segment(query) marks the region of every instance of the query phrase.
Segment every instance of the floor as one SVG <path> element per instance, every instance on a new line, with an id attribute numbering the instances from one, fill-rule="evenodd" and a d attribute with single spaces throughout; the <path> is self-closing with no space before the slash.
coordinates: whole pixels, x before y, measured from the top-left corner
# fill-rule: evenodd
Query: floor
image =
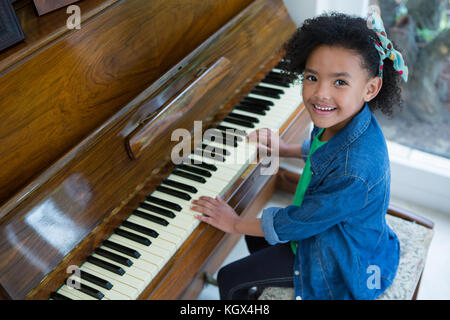
<path id="1" fill-rule="evenodd" d="M 418 296 L 418 300 L 450 300 L 450 212 L 445 213 L 421 207 L 396 199 L 391 199 L 391 203 L 425 217 L 434 222 L 434 237 L 429 250 L 420 289 Z M 242 237 L 222 264 L 224 265 L 248 255 L 248 251 Z M 284 192 L 276 192 L 271 199 L 266 205 L 266 207 L 277 206 L 288 206 L 292 201 L 292 195 Z M 219 299 L 217 287 L 210 285 L 206 285 L 198 297 L 199 300 L 214 300 Z"/>

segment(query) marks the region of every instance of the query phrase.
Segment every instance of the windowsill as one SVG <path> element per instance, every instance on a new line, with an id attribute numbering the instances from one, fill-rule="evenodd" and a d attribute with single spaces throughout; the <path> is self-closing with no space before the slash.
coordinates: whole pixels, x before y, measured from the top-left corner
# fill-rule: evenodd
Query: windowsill
<path id="1" fill-rule="evenodd" d="M 388 148 L 391 166 L 391 197 L 396 199 L 436 210 L 450 214 L 450 160 L 446 158 L 441 157 L 407 147 L 391 141 L 387 141 Z M 301 159 L 283 159 L 279 166 L 301 175 L 304 163 Z"/>
<path id="2" fill-rule="evenodd" d="M 391 196 L 409 202 L 444 212 L 450 214 L 450 160 L 446 158 L 441 157 L 407 147 L 391 141 L 387 141 L 391 166 Z"/>

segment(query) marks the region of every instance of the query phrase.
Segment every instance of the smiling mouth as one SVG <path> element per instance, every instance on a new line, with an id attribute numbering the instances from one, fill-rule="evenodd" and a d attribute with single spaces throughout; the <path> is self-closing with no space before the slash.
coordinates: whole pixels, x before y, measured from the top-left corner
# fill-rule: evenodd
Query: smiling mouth
<path id="1" fill-rule="evenodd" d="M 314 111 L 319 114 L 327 114 L 332 112 L 337 109 L 336 107 L 328 106 L 319 106 L 315 104 L 312 104 L 313 108 Z"/>
<path id="2" fill-rule="evenodd" d="M 331 111 L 336 109 L 336 107 L 327 107 L 319 106 L 315 104 L 313 104 L 313 107 L 318 110 L 325 111 Z"/>

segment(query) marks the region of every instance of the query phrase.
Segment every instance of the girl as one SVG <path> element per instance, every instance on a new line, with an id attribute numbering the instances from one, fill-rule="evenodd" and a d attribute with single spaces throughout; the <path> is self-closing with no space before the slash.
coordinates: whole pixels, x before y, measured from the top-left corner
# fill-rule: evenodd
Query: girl
<path id="1" fill-rule="evenodd" d="M 250 255 L 219 270 L 218 281 L 221 299 L 247 299 L 251 287 L 279 286 L 294 287 L 296 299 L 376 299 L 392 282 L 396 273 L 399 257 L 399 243 L 396 236 L 386 223 L 385 218 L 390 196 L 390 171 L 388 153 L 384 137 L 375 117 L 371 112 L 376 109 L 390 115 L 394 106 L 400 103 L 400 77 L 407 81 L 407 69 L 401 55 L 387 38 L 380 16 L 374 13 L 368 20 L 336 13 L 331 13 L 306 20 L 286 45 L 285 67 L 291 80 L 301 76 L 303 100 L 314 124 L 310 139 L 299 145 L 290 145 L 279 139 L 279 155 L 303 157 L 306 162 L 292 205 L 284 208 L 275 207 L 264 209 L 261 218 L 240 218 L 223 199 L 204 197 L 194 200 L 192 209 L 201 213 L 198 219 L 224 231 L 245 234 Z M 265 130 L 256 130 L 251 135 L 261 136 Z M 265 147 L 270 150 L 272 144 L 269 139 Z"/>

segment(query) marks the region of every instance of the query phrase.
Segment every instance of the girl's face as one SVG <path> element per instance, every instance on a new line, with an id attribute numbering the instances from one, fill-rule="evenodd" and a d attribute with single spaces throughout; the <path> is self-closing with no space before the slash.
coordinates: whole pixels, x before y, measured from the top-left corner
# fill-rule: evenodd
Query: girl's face
<path id="1" fill-rule="evenodd" d="M 339 47 L 325 46 L 319 46 L 312 51 L 306 62 L 302 90 L 303 100 L 312 120 L 317 127 L 326 128 L 322 136 L 322 140 L 328 140 L 341 129 L 361 110 L 365 103 L 374 98 L 381 88 L 382 81 L 380 77 L 369 78 L 367 70 L 361 66 L 361 59 L 358 53 L 351 50 Z"/>

